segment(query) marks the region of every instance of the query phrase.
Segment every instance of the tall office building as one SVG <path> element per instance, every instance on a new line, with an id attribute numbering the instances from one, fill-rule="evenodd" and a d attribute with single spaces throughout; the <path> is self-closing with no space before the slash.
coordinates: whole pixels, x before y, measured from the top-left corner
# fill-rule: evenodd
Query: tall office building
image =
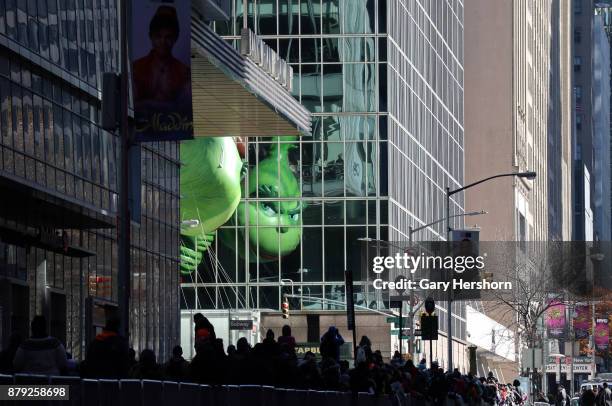
<path id="1" fill-rule="evenodd" d="M 605 112 L 610 106 L 609 84 L 605 83 L 609 67 L 610 43 L 605 31 L 609 23 L 608 1 L 594 2 L 590 0 L 574 1 L 574 72 L 575 115 L 574 192 L 575 217 L 574 224 L 574 238 L 580 240 L 607 240 L 611 239 L 610 210 L 610 154 L 603 154 L 604 149 L 609 151 L 610 139 L 610 119 Z"/>
<path id="2" fill-rule="evenodd" d="M 465 21 L 465 83 L 466 179 L 473 181 L 498 174 L 535 170 L 537 177 L 534 181 L 513 177 L 504 177 L 484 183 L 466 192 L 466 211 L 486 210 L 489 214 L 478 219 L 481 241 L 542 241 L 571 239 L 571 137 L 572 133 L 571 74 L 570 70 L 571 42 L 570 38 L 571 16 L 570 1 L 546 1 L 520 0 L 509 2 L 498 0 L 471 0 L 465 3 Z M 496 308 L 489 310 L 488 315 L 513 328 L 513 320 L 506 317 Z M 516 370 L 518 363 L 506 362 L 506 368 Z"/>
<path id="3" fill-rule="evenodd" d="M 612 49 L 612 1 L 608 0 L 596 2 L 595 9 L 595 13 L 602 18 L 605 32 L 607 33 L 608 41 L 611 45 L 611 51 Z M 612 121 L 612 92 L 610 95 L 610 121 Z M 611 142 L 610 153 L 611 160 L 610 173 L 612 173 L 612 144 Z M 612 140 L 612 125 L 610 128 L 610 136 Z M 611 189 L 611 200 L 612 198 L 612 187 Z M 612 75 L 610 79 L 612 85 Z"/>
<path id="4" fill-rule="evenodd" d="M 100 104 L 101 73 L 119 70 L 118 1 L 44 1 L 6 1 L 0 9 L 0 193 L 3 197 L 0 206 L 0 335 L 4 347 L 13 331 L 29 336 L 29 321 L 36 314 L 45 314 L 50 322 L 50 333 L 61 339 L 76 359 L 84 357 L 84 345 L 104 323 L 103 305 L 117 305 L 117 244 L 116 231 L 119 137 L 100 128 Z M 151 348 L 164 359 L 178 341 L 179 281 L 176 275 L 178 264 L 178 143 L 145 143 L 140 150 L 141 162 L 135 161 L 134 170 L 141 169 L 142 185 L 136 193 L 142 196 L 140 216 L 134 206 L 132 247 L 131 341 L 135 349 Z"/>
<path id="5" fill-rule="evenodd" d="M 548 239 L 559 241 L 567 241 L 572 239 L 573 208 L 572 203 L 572 135 L 574 126 L 573 113 L 572 71 L 572 11 L 570 1 L 551 2 L 551 30 L 552 34 L 550 70 L 550 101 L 547 162 L 548 166 Z"/>
<path id="6" fill-rule="evenodd" d="M 610 64 L 610 43 L 605 29 L 603 16 L 595 14 L 593 24 L 593 70 L 592 75 L 593 91 L 592 110 L 594 162 L 593 173 L 595 178 L 593 195 L 595 240 L 610 241 L 612 225 L 610 154 Z"/>
<path id="7" fill-rule="evenodd" d="M 570 18 L 569 2 L 542 2 L 524 0 L 514 2 L 492 1 L 471 1 L 466 6 L 466 161 L 466 177 L 474 180 L 500 173 L 531 170 L 537 171 L 537 177 L 533 182 L 517 178 L 502 178 L 482 185 L 466 193 L 467 209 L 485 209 L 490 213 L 478 221 L 482 227 L 481 240 L 524 240 L 545 241 L 549 239 L 569 239 L 570 186 L 568 181 L 571 164 L 569 158 L 572 117 L 569 110 L 571 89 L 570 74 L 565 67 L 569 59 L 570 46 L 568 33 Z"/>
<path id="8" fill-rule="evenodd" d="M 592 56 L 593 42 L 593 16 L 594 12 L 592 0 L 576 0 L 573 4 L 573 37 L 573 80 L 575 104 L 575 126 L 573 139 L 574 189 L 574 208 L 573 239 L 592 241 L 594 237 L 594 213 L 593 202 L 594 180 L 593 176 L 594 168 L 592 111 L 593 89 L 593 60 Z"/>
<path id="9" fill-rule="evenodd" d="M 230 22 L 216 22 L 215 31 L 236 47 L 240 47 L 242 27 L 251 29 L 294 68 L 293 95 L 312 113 L 312 135 L 299 138 L 263 137 L 237 141 L 241 155 L 246 162 L 240 203 L 232 218 L 212 235 L 214 241 L 197 271 L 183 274 L 183 307 L 189 309 L 250 309 L 261 313 L 258 326 L 277 327 L 282 324 L 279 311 L 284 294 L 288 294 L 294 335 L 302 343 L 317 342 L 326 326 L 337 324 L 348 338 L 343 304 L 345 299 L 344 270 L 360 274 L 363 263 L 361 238 L 407 242 L 409 229 L 444 217 L 444 187 L 457 188 L 463 183 L 463 3 L 459 1 L 345 0 L 314 0 L 292 1 L 266 0 L 232 1 Z M 367 334 L 386 356 L 391 354 L 389 326 L 381 316 L 359 311 L 358 334 Z M 357 305 L 382 310 L 389 305 L 363 282 L 356 281 Z M 415 237 L 421 240 L 446 238 L 442 224 L 427 228 Z M 457 304 L 454 331 L 460 339 L 465 339 L 465 313 Z M 434 350 L 434 358 L 446 363 L 446 348 L 442 339 Z M 455 364 L 466 370 L 465 353 L 456 342 Z M 463 197 L 459 194 L 451 203 L 451 214 L 463 212 Z M 446 331 L 445 309 L 439 309 L 442 333 Z"/>

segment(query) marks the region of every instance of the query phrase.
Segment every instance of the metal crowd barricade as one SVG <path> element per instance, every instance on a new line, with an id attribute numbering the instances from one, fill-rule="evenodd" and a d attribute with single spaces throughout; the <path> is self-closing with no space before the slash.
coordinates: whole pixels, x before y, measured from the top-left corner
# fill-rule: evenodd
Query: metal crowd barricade
<path id="1" fill-rule="evenodd" d="M 177 382 L 167 381 L 162 382 L 162 400 L 163 398 L 162 404 L 165 406 L 169 406 L 174 404 L 178 399 L 179 384 Z"/>
<path id="2" fill-rule="evenodd" d="M 200 385 L 192 383 L 179 383 L 179 405 L 200 405 Z"/>
<path id="3" fill-rule="evenodd" d="M 119 394 L 120 404 L 123 406 L 137 406 L 142 404 L 143 398 L 143 391 L 142 380 L 137 380 L 131 379 L 129 380 L 121 380 L 119 385 L 120 389 Z"/>
<path id="4" fill-rule="evenodd" d="M 142 380 L 143 404 L 149 406 L 163 406 L 163 389 L 161 381 L 149 380 Z"/>
<path id="5" fill-rule="evenodd" d="M 73 406 L 78 406 L 84 404 L 81 399 L 82 395 L 82 387 L 81 378 L 76 376 L 50 376 L 50 384 L 55 385 L 65 385 L 69 386 L 69 395 L 70 399 L 65 401 L 54 401 L 52 405 Z"/>
<path id="6" fill-rule="evenodd" d="M 349 392 L 303 390 L 276 388 L 268 386 L 250 385 L 237 386 L 233 385 L 214 386 L 166 381 L 127 379 L 123 380 L 105 379 L 82 379 L 78 377 L 18 374 L 14 375 L 0 375 L 0 385 L 41 385 L 45 384 L 66 385 L 70 387 L 70 399 L 65 401 L 37 401 L 36 406 L 48 406 L 57 404 L 67 406 L 178 406 L 182 405 L 207 406 L 282 406 L 286 405 L 299 406 L 416 406 L 415 402 L 403 401 L 399 404 L 388 397 L 379 397 L 366 393 L 353 394 Z M 19 402 L 25 406 L 27 402 Z"/>
<path id="7" fill-rule="evenodd" d="M 104 379 L 100 379 L 98 387 L 99 393 L 98 397 L 99 399 L 99 406 L 115 406 L 119 405 L 120 399 L 119 394 L 120 388 L 118 380 Z"/>

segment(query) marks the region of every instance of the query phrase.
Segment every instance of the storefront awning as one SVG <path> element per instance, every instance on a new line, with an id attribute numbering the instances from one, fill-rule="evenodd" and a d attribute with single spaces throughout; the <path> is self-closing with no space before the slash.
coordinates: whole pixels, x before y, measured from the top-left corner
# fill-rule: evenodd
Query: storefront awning
<path id="1" fill-rule="evenodd" d="M 35 183 L 0 170 L 0 190 L 5 198 L 0 199 L 0 217 L 30 227 L 43 227 L 53 229 L 82 229 L 111 228 L 115 227 L 115 218 L 107 212 L 86 203 L 43 187 Z"/>
<path id="2" fill-rule="evenodd" d="M 211 30 L 204 22 L 192 18 L 192 81 L 194 124 L 194 136 L 272 136 L 309 135 L 311 130 L 311 122 L 310 113 L 290 93 L 283 85 L 253 61 L 242 55 L 228 43 Z"/>

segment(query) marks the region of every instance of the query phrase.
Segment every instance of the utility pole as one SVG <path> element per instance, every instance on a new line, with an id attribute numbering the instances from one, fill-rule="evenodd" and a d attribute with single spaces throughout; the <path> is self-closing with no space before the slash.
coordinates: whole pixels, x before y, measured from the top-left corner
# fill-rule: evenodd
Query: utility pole
<path id="1" fill-rule="evenodd" d="M 128 118 L 129 88 L 128 63 L 128 34 L 127 30 L 128 24 L 128 0 L 121 0 L 120 17 L 120 54 L 121 66 L 120 89 L 120 138 L 121 142 L 120 159 L 119 194 L 119 214 L 118 247 L 118 299 L 119 317 L 121 321 L 121 332 L 124 337 L 129 340 L 130 322 L 129 315 L 131 275 L 130 268 L 131 263 L 130 252 L 130 234 L 129 187 L 129 151 L 131 144 L 131 135 Z"/>
<path id="2" fill-rule="evenodd" d="M 452 322 L 452 299 L 453 289 L 449 289 L 448 295 L 447 306 L 447 357 L 448 371 L 452 372 L 453 365 L 453 361 Z M 450 189 L 447 185 L 446 190 L 446 242 L 447 242 L 446 246 L 450 247 L 451 228 L 450 223 L 450 198 L 451 194 Z M 454 273 L 454 270 L 450 271 Z"/>
<path id="3" fill-rule="evenodd" d="M 570 341 L 571 348 L 570 357 L 571 357 L 570 364 L 570 369 L 569 373 L 570 377 L 570 397 L 573 397 L 575 392 L 574 373 L 574 358 L 575 352 L 574 348 L 575 340 L 575 332 L 573 326 L 573 321 L 575 309 L 575 304 L 570 302 L 569 315 L 568 321 L 569 319 Z"/>

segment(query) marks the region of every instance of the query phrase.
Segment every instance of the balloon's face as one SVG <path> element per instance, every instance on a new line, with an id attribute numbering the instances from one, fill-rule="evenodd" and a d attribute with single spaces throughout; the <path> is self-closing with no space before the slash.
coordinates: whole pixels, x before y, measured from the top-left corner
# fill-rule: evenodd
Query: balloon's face
<path id="1" fill-rule="evenodd" d="M 285 159 L 277 160 L 277 156 L 273 155 L 270 159 L 261 161 L 249 178 L 249 197 L 258 199 L 257 201 L 243 202 L 239 205 L 237 219 L 239 225 L 248 227 L 249 248 L 251 253 L 258 255 L 261 260 L 275 260 L 294 251 L 301 241 L 301 214 L 300 189 L 296 178 L 289 167 Z M 296 200 L 284 200 L 288 198 L 296 198 Z"/>
<path id="2" fill-rule="evenodd" d="M 299 245 L 301 238 L 301 225 L 299 201 L 264 201 L 260 202 L 241 203 L 241 206 L 247 205 L 249 220 L 249 241 L 251 252 L 258 254 L 261 259 L 268 260 L 274 260 L 291 253 Z M 238 219 L 240 224 L 246 224 L 245 211 L 240 207 Z"/>

